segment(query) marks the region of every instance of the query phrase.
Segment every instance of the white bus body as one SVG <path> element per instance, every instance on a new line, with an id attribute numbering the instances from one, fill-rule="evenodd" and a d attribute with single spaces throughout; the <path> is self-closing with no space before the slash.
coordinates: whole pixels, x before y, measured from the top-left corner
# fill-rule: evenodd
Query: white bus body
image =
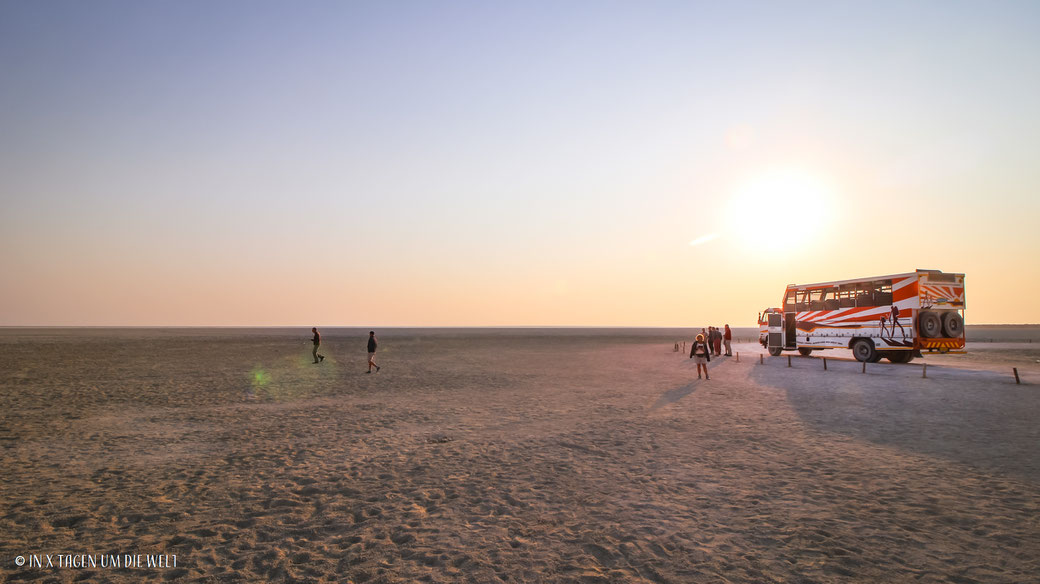
<path id="1" fill-rule="evenodd" d="M 964 274 L 927 270 L 919 270 L 909 273 L 860 279 L 787 286 L 780 309 L 768 309 L 759 316 L 760 342 L 775 356 L 786 350 L 797 350 L 805 356 L 816 350 L 848 347 L 859 361 L 875 362 L 885 357 L 894 362 L 908 362 L 923 351 L 961 352 L 965 345 L 963 312 L 965 308 Z"/>

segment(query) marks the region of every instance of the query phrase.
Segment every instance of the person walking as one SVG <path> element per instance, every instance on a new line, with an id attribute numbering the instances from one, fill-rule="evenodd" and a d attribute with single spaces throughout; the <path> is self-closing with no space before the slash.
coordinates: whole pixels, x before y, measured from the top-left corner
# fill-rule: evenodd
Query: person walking
<path id="1" fill-rule="evenodd" d="M 711 355 L 711 351 L 706 342 L 704 336 L 699 334 L 696 339 L 692 344 L 690 358 L 693 359 L 697 367 L 698 379 L 701 379 L 701 370 L 703 366 L 705 380 L 710 378 L 708 375 L 707 363 L 710 362 Z"/>
<path id="2" fill-rule="evenodd" d="M 374 366 L 377 373 L 381 367 L 377 365 L 374 360 L 378 344 L 374 331 L 370 331 L 367 348 L 368 350 L 368 369 L 367 373 L 371 373 Z"/>
<path id="3" fill-rule="evenodd" d="M 312 355 L 314 360 L 312 362 L 316 364 L 324 360 L 325 356 L 318 353 L 319 348 L 320 344 L 320 335 L 317 330 L 316 327 L 312 327 L 313 337 L 312 341 L 313 343 Z"/>
<path id="4" fill-rule="evenodd" d="M 723 338 L 725 349 L 725 356 L 732 356 L 732 332 L 729 325 L 726 323 Z"/>

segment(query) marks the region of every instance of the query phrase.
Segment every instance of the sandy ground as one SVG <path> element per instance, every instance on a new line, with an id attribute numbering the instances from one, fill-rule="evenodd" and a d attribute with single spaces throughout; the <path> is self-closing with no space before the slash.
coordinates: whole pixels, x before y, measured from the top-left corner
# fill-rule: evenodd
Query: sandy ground
<path id="1" fill-rule="evenodd" d="M 0 335 L 0 579 L 7 581 L 608 582 L 955 582 L 1036 582 L 1040 569 L 1040 346 L 994 344 L 963 356 L 930 356 L 927 379 L 918 365 L 860 364 L 819 358 L 758 358 L 759 348 L 740 344 L 741 359 L 714 359 L 710 381 L 698 381 L 691 362 L 672 350 L 672 338 L 505 335 L 491 336 L 435 335 L 383 338 L 379 374 L 364 374 L 364 338 L 325 338 L 326 363 L 312 366 L 306 336 L 160 335 L 142 331 L 123 334 Z M 177 567 L 101 569 L 16 565 L 14 558 L 51 554 L 175 554 Z M 1014 385 L 1012 361 L 1027 384 Z"/>

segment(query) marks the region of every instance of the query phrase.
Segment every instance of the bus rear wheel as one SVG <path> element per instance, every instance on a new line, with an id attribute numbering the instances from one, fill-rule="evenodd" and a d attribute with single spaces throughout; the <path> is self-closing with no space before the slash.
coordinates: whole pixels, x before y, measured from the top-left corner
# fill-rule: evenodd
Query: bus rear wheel
<path id="1" fill-rule="evenodd" d="M 963 330 L 963 320 L 959 314 L 955 311 L 946 311 L 941 316 L 942 329 L 946 337 L 955 338 L 960 337 Z"/>
<path id="2" fill-rule="evenodd" d="M 811 355 L 813 349 L 809 348 L 798 348 L 798 352 L 803 356 L 807 357 Z"/>
<path id="3" fill-rule="evenodd" d="M 940 318 L 938 314 L 932 311 L 923 311 L 919 314 L 918 321 L 918 328 L 922 336 L 930 338 L 940 337 L 941 333 L 942 327 Z"/>
<path id="4" fill-rule="evenodd" d="M 781 353 L 782 349 L 774 347 L 775 348 L 769 348 L 768 351 L 770 355 L 776 357 L 781 355 Z"/>
<path id="5" fill-rule="evenodd" d="M 862 362 L 876 362 L 880 357 L 876 350 L 873 342 L 869 339 L 857 339 L 852 344 L 851 349 L 856 360 Z"/>

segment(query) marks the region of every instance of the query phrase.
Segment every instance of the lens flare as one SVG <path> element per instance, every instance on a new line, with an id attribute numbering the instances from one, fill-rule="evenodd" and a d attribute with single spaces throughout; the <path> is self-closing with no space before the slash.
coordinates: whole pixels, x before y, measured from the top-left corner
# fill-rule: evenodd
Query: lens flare
<path id="1" fill-rule="evenodd" d="M 335 381 L 338 377 L 341 369 L 332 355 L 328 355 L 326 359 L 319 364 L 313 364 L 309 350 L 298 354 L 287 355 L 269 362 L 258 364 L 243 374 L 248 382 L 247 394 L 249 398 L 265 401 L 284 401 L 309 397 L 328 393 L 337 387 Z"/>
<path id="2" fill-rule="evenodd" d="M 712 233 L 697 238 L 689 242 L 689 246 L 698 246 L 705 243 L 709 242 L 719 237 L 718 234 Z"/>
<path id="3" fill-rule="evenodd" d="M 250 372 L 250 376 L 254 389 L 259 389 L 265 387 L 271 382 L 272 378 L 271 374 L 264 369 L 258 366 Z"/>

